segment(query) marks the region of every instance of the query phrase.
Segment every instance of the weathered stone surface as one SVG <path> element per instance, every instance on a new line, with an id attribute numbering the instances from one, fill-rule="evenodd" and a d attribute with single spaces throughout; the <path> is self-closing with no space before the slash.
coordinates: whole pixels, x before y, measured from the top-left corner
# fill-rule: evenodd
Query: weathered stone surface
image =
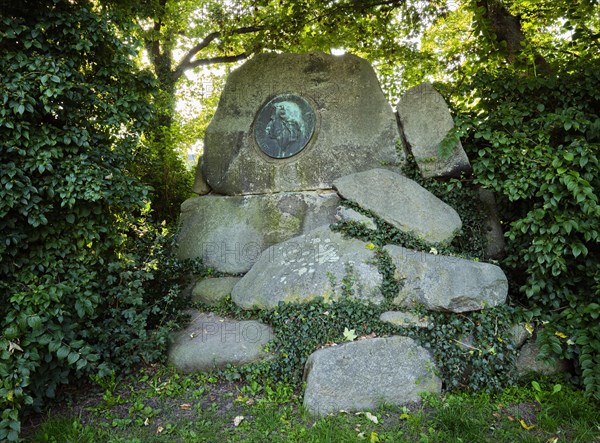
<path id="1" fill-rule="evenodd" d="M 360 224 L 364 224 L 368 229 L 376 230 L 377 228 L 376 224 L 371 218 L 364 215 L 351 208 L 341 206 L 337 208 L 336 219 L 340 221 L 352 221 Z"/>
<path id="2" fill-rule="evenodd" d="M 223 318 L 213 314 L 207 314 L 192 310 L 192 320 L 189 326 L 174 336 L 174 341 L 169 350 L 169 362 L 175 366 L 179 371 L 187 373 L 202 370 L 209 370 L 215 368 L 221 368 L 229 364 L 245 364 L 271 357 L 261 349 L 274 338 L 270 327 L 256 321 L 239 321 Z"/>
<path id="3" fill-rule="evenodd" d="M 204 150 L 203 174 L 209 185 L 215 192 L 228 195 L 263 193 L 331 188 L 331 183 L 338 177 L 382 165 L 398 165 L 404 160 L 398 156 L 395 147 L 399 132 L 393 111 L 382 92 L 374 71 L 367 61 L 352 55 L 334 56 L 322 53 L 288 54 L 264 53 L 255 56 L 230 74 L 214 117 L 206 131 Z M 308 144 L 299 154 L 287 159 L 272 158 L 262 152 L 257 145 L 254 134 L 255 119 L 262 107 L 277 95 L 294 94 L 303 97 L 315 109 L 316 121 L 314 133 Z"/>
<path id="4" fill-rule="evenodd" d="M 395 276 L 401 283 L 401 288 L 398 295 L 394 300 L 395 304 L 411 307 L 414 303 L 424 305 L 426 309 L 440 311 L 463 312 L 477 310 L 502 304 L 507 300 L 508 284 L 506 276 L 499 267 L 491 264 L 472 261 L 460 258 L 423 253 L 392 245 L 383 247 L 390 255 L 396 268 Z"/>
<path id="5" fill-rule="evenodd" d="M 457 231 L 461 230 L 462 222 L 455 210 L 415 182 L 404 176 L 385 169 L 373 169 L 371 170 L 342 177 L 334 181 L 334 187 L 343 198 L 353 201 L 363 208 L 371 211 L 392 225 L 405 232 L 410 232 L 430 242 L 436 243 L 450 241 Z"/>
<path id="6" fill-rule="evenodd" d="M 319 226 L 335 222 L 335 214 L 339 201 L 338 195 L 331 191 L 325 192 L 286 193 L 245 196 L 223 196 L 211 195 L 190 198 L 182 204 L 180 242 L 178 254 L 181 259 L 200 257 L 206 266 L 227 274 L 238 274 L 247 272 L 258 258 L 261 252 L 270 246 L 309 231 Z"/>
<path id="7" fill-rule="evenodd" d="M 383 280 L 378 271 L 373 251 L 367 248 L 364 242 L 354 239 L 345 238 L 340 234 L 331 231 L 326 225 L 303 235 L 271 247 L 263 252 L 256 263 L 234 288 L 231 295 L 234 302 L 245 309 L 257 308 L 264 309 L 276 307 L 280 301 L 287 302 L 299 302 L 308 301 L 321 295 L 326 299 L 336 299 L 342 292 L 343 279 L 352 279 L 351 297 L 359 299 L 367 299 L 379 304 L 383 299 L 379 287 Z"/>
<path id="8" fill-rule="evenodd" d="M 417 163 L 422 175 L 426 177 L 440 177 L 459 176 L 462 171 L 471 171 L 471 166 L 459 140 L 457 140 L 451 152 L 445 157 L 441 156 L 438 147 L 450 130 L 454 127 L 454 123 L 445 100 L 429 83 L 423 83 L 408 90 L 400 99 L 397 106 L 397 110 L 405 140 Z"/>
<path id="9" fill-rule="evenodd" d="M 202 280 L 195 285 L 192 291 L 192 300 L 195 302 L 201 302 L 212 306 L 218 304 L 230 294 L 234 286 L 238 283 L 241 278 L 239 277 L 221 277 L 219 278 L 209 278 Z"/>
<path id="10" fill-rule="evenodd" d="M 548 375 L 564 372 L 568 370 L 568 362 L 558 359 L 554 359 L 552 363 L 547 363 L 537 358 L 540 351 L 539 346 L 534 342 L 528 342 L 520 349 L 516 364 L 517 372 L 520 376 L 525 375 L 530 372 L 535 372 Z"/>
<path id="11" fill-rule="evenodd" d="M 419 392 L 439 393 L 441 389 L 441 381 L 434 373 L 434 364 L 428 351 L 418 345 L 410 338 L 398 336 L 368 339 L 322 349 L 315 352 L 308 358 L 305 369 L 306 390 L 304 396 L 304 405 L 312 415 L 324 415 L 342 410 L 351 411 L 359 411 L 377 408 L 382 404 L 398 405 L 420 401 Z"/>
<path id="12" fill-rule="evenodd" d="M 202 171 L 202 156 L 198 159 L 198 164 L 196 168 L 194 183 L 192 188 L 192 192 L 199 195 L 203 195 L 208 194 L 211 190 L 210 186 L 207 183 L 203 176 Z"/>
<path id="13" fill-rule="evenodd" d="M 483 205 L 482 207 L 485 215 L 485 219 L 484 224 L 486 244 L 485 254 L 486 258 L 499 259 L 503 258 L 505 250 L 505 241 L 497 210 L 494 193 L 492 191 L 481 188 L 479 190 L 479 198 Z"/>
<path id="14" fill-rule="evenodd" d="M 520 324 L 517 324 L 512 326 L 508 332 L 512 343 L 517 349 L 522 347 L 524 345 L 528 338 L 530 338 L 532 334 L 528 332 L 524 326 Z"/>
<path id="15" fill-rule="evenodd" d="M 416 327 L 425 328 L 429 326 L 429 322 L 427 317 L 420 316 L 410 312 L 396 311 L 386 311 L 380 315 L 380 320 L 391 324 L 396 326 L 407 327 Z"/>

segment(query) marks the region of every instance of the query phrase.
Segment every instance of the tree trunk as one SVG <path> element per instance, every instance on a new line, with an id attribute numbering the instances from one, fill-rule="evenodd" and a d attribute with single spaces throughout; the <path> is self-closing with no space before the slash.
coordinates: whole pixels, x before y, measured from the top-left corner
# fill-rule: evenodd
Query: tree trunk
<path id="1" fill-rule="evenodd" d="M 496 35 L 498 42 L 504 42 L 506 45 L 506 52 L 505 56 L 508 63 L 515 64 L 523 50 L 523 46 L 525 41 L 525 36 L 522 29 L 521 18 L 510 13 L 502 3 L 502 0 L 476 0 L 476 6 L 485 8 L 483 19 L 488 23 L 484 24 Z M 534 61 L 536 72 L 544 74 L 550 74 L 552 70 L 548 62 L 540 54 L 534 53 Z"/>

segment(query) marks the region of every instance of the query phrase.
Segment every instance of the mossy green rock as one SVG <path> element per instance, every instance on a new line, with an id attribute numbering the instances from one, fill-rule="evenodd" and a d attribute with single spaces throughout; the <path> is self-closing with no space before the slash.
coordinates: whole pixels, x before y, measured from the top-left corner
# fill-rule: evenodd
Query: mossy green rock
<path id="1" fill-rule="evenodd" d="M 380 290 L 382 278 L 378 271 L 374 251 L 360 240 L 344 237 L 341 233 L 332 232 L 326 225 L 303 235 L 271 247 L 262 253 L 258 261 L 234 288 L 231 295 L 234 302 L 243 309 L 273 309 L 281 302 L 298 303 L 307 302 L 317 297 L 322 297 L 326 300 L 335 300 L 344 294 L 354 299 L 367 300 L 378 304 L 384 300 Z"/>
<path id="2" fill-rule="evenodd" d="M 400 99 L 397 106 L 397 110 L 404 137 L 423 177 L 458 177 L 463 172 L 471 172 L 471 166 L 468 158 L 461 144 L 460 140 L 456 139 L 446 147 L 442 146 L 447 135 L 455 126 L 447 104 L 444 99 L 431 84 L 424 82 L 408 90 Z"/>
<path id="3" fill-rule="evenodd" d="M 199 302 L 212 306 L 219 304 L 224 299 L 231 294 L 233 288 L 239 281 L 241 277 L 221 277 L 217 278 L 206 278 L 195 284 L 194 288 L 192 290 L 192 301 Z"/>
<path id="4" fill-rule="evenodd" d="M 180 259 L 201 258 L 206 266 L 221 272 L 234 275 L 247 272 L 256 261 L 261 253 L 270 246 L 279 243 L 323 225 L 334 223 L 336 210 L 340 200 L 335 192 L 306 192 L 237 196 L 224 196 L 210 195 L 190 198 L 183 203 L 181 209 L 181 226 L 178 255 Z"/>
<path id="5" fill-rule="evenodd" d="M 256 55 L 230 74 L 223 92 L 216 112 L 206 132 L 204 141 L 203 176 L 212 190 L 220 194 L 231 195 L 328 189 L 336 178 L 383 165 L 391 167 L 399 166 L 404 161 L 396 152 L 396 144 L 399 139 L 399 131 L 393 110 L 384 96 L 372 66 L 365 60 L 353 55 L 335 56 L 317 52 L 300 54 L 282 54 L 268 53 Z M 263 153 L 255 141 L 254 128 L 257 113 L 273 98 L 285 94 L 302 96 L 315 109 L 316 121 L 313 136 L 301 152 L 287 159 L 274 159 Z"/>

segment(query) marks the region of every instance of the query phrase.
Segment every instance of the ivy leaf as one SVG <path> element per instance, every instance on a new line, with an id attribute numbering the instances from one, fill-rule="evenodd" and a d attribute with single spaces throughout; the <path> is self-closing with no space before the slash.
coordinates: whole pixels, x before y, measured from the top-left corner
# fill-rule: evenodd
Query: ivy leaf
<path id="1" fill-rule="evenodd" d="M 355 335 L 355 330 L 353 329 L 350 330 L 346 327 L 343 334 L 345 340 L 348 341 L 352 341 L 356 339 L 357 337 L 356 333 Z"/>

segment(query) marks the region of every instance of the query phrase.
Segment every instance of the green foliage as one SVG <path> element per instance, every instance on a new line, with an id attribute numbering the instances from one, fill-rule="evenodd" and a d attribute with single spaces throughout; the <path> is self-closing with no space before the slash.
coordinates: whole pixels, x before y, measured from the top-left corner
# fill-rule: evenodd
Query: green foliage
<path id="1" fill-rule="evenodd" d="M 313 418 L 304 410 L 291 385 L 279 383 L 262 383 L 252 380 L 234 384 L 219 376 L 200 374 L 181 376 L 162 369 L 152 375 L 145 372 L 119 380 L 126 398 L 123 403 L 107 406 L 99 397 L 85 398 L 85 405 L 75 404 L 65 417 L 52 414 L 27 441 L 40 442 L 80 441 L 85 442 L 213 442 L 216 434 L 226 442 L 258 442 L 267 439 L 279 442 L 359 442 L 452 442 L 469 441 L 502 442 L 548 442 L 557 437 L 562 441 L 587 443 L 600 437 L 599 407 L 569 385 L 540 380 L 530 385 L 508 388 L 495 395 L 484 393 L 448 393 L 442 396 L 425 395 L 422 404 L 397 407 L 383 406 L 370 412 L 344 413 Z M 161 392 L 166 385 L 174 388 L 167 398 Z"/>
<path id="2" fill-rule="evenodd" d="M 598 322 L 599 272 L 600 207 L 598 200 L 600 157 L 600 106 L 598 58 L 591 57 L 563 67 L 558 74 L 547 77 L 523 77 L 520 73 L 508 69 L 498 72 L 479 71 L 457 94 L 457 101 L 464 116 L 460 121 L 461 129 L 467 136 L 465 143 L 470 152 L 477 183 L 496 192 L 500 200 L 501 214 L 506 231 L 508 252 L 504 264 L 519 288 L 520 300 L 527 307 L 542 308 L 539 320 L 546 325 L 539 337 L 543 357 L 555 355 L 576 359 L 587 394 L 600 398 L 600 326 Z"/>
<path id="3" fill-rule="evenodd" d="M 497 391 L 513 383 L 515 378 L 514 367 L 516 350 L 512 344 L 508 331 L 514 320 L 515 314 L 513 308 L 503 307 L 466 314 L 426 313 L 430 326 L 426 328 L 397 327 L 379 320 L 380 314 L 390 309 L 390 305 L 374 305 L 342 297 L 337 302 L 326 303 L 320 298 L 304 304 L 280 304 L 276 309 L 259 313 L 259 318 L 273 327 L 276 338 L 270 349 L 276 357 L 269 362 L 251 365 L 244 370 L 235 370 L 246 378 L 270 379 L 295 384 L 301 383 L 305 363 L 309 355 L 322 346 L 346 341 L 349 331 L 353 331 L 352 335 L 361 336 L 375 335 L 380 336 L 400 334 L 412 337 L 431 351 L 446 387 L 450 390 L 458 388 L 491 391 Z"/>
<path id="4" fill-rule="evenodd" d="M 467 388 L 476 391 L 498 391 L 514 383 L 516 376 L 514 366 L 516 359 L 516 351 L 508 331 L 515 321 L 515 310 L 506 306 L 461 314 L 438 313 L 432 312 L 428 313 L 429 323 L 428 329 L 409 331 L 409 335 L 416 338 L 431 351 L 448 390 L 463 389 Z"/>
<path id="5" fill-rule="evenodd" d="M 381 307 L 371 304 L 362 303 L 346 298 L 329 304 L 318 298 L 308 303 L 298 304 L 280 304 L 275 310 L 260 312 L 260 319 L 273 327 L 276 337 L 274 343 L 274 350 L 278 356 L 271 364 L 270 369 L 276 380 L 280 380 L 292 383 L 301 383 L 306 358 L 320 346 L 333 342 L 344 342 L 344 328 L 353 329 L 357 335 L 367 335 L 373 332 L 382 333 L 393 331 L 391 327 L 379 322 L 379 315 L 383 312 Z"/>
<path id="6" fill-rule="evenodd" d="M 143 361 L 154 361 L 162 356 L 170 323 L 178 320 L 182 300 L 172 283 L 182 270 L 165 252 L 172 240 L 165 230 L 145 223 L 148 207 L 147 190 L 131 173 L 135 149 L 153 111 L 146 96 L 153 83 L 148 73 L 139 72 L 132 60 L 136 53 L 134 42 L 128 39 L 129 24 L 116 22 L 110 15 L 95 9 L 93 3 L 50 0 L 3 8 L 0 17 L 0 96 L 4 102 L 0 112 L 0 290 L 3 298 L 0 307 L 0 440 L 17 441 L 20 429 L 20 414 L 25 405 L 39 407 L 45 398 L 54 398 L 59 387 L 75 376 L 117 368 L 121 370 Z"/>

